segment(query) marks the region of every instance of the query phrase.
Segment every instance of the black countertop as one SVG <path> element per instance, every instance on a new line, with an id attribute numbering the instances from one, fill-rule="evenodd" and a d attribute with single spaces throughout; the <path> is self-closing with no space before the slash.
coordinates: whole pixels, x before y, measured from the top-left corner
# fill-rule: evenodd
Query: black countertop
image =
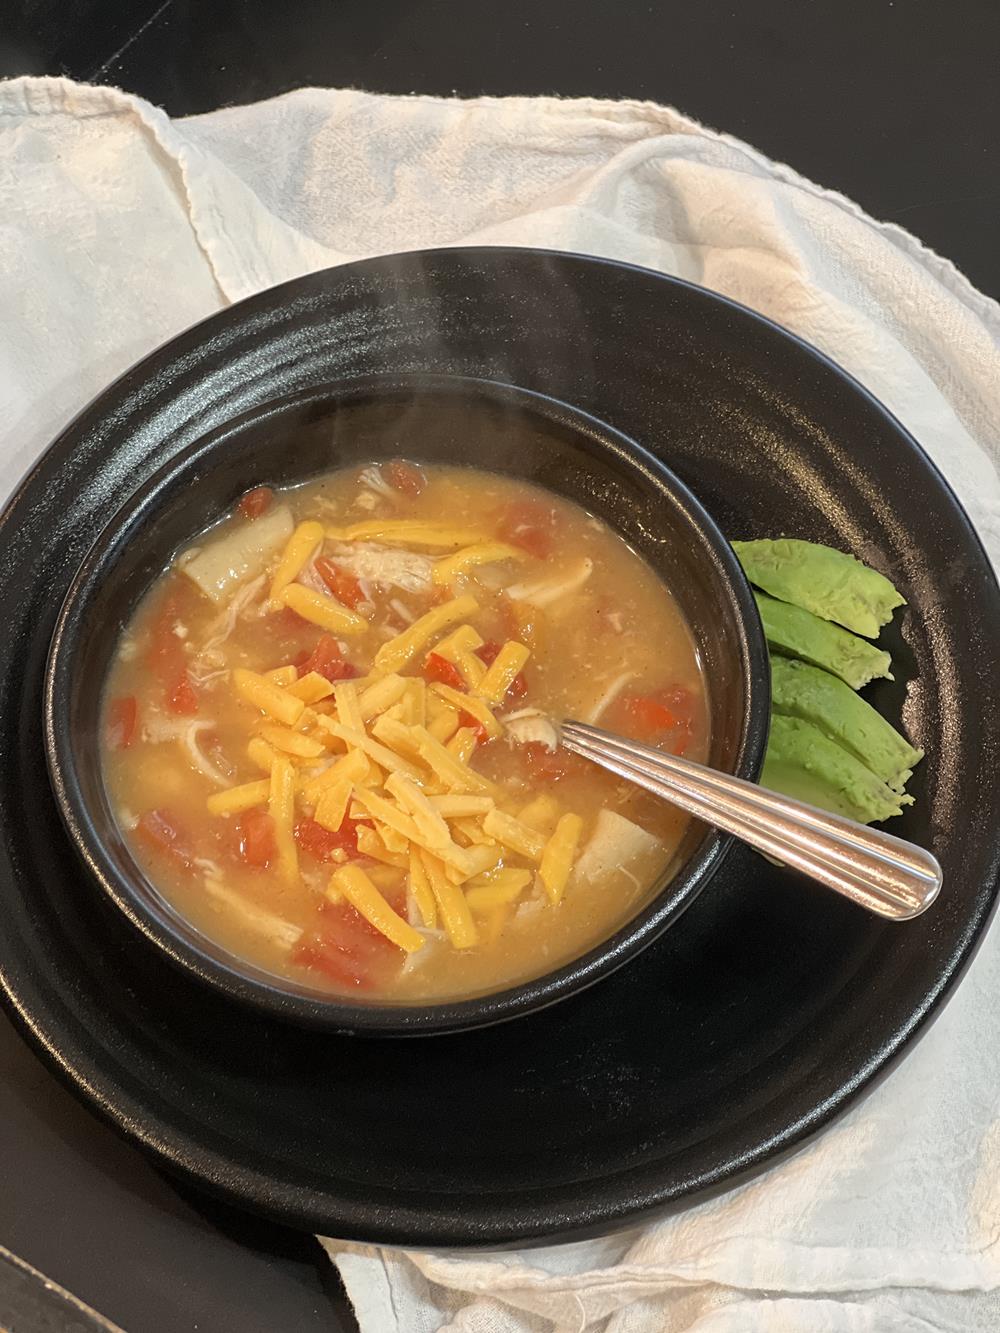
<path id="1" fill-rule="evenodd" d="M 664 102 L 742 138 L 822 184 L 846 193 L 877 218 L 895 220 L 952 260 L 986 293 L 1000 296 L 1000 77 L 1000 7 L 987 0 L 703 0 L 696 4 L 658 0 L 297 0 L 291 5 L 252 0 L 8 0 L 0 26 L 0 75 L 59 74 L 121 86 L 182 115 L 262 98 L 308 84 L 445 95 L 526 94 L 644 98 Z M 130 1333 L 244 1333 L 350 1329 L 354 1326 L 342 1293 L 316 1241 L 226 1210 L 175 1186 L 89 1114 L 44 1070 L 6 1021 L 0 1018 L 0 1150 L 5 1161 L 0 1199 L 0 1241 Z"/>

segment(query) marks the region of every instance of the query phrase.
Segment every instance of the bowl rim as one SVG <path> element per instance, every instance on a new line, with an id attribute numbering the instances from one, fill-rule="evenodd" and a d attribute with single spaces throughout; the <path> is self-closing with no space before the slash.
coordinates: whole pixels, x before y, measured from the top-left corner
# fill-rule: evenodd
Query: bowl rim
<path id="1" fill-rule="evenodd" d="M 208 457 L 227 439 L 268 415 L 311 404 L 333 408 L 381 395 L 420 392 L 468 397 L 514 405 L 543 420 L 581 434 L 600 445 L 613 445 L 616 462 L 664 492 L 695 532 L 734 611 L 744 707 L 735 774 L 753 782 L 760 775 L 770 719 L 770 680 L 767 649 L 755 599 L 732 547 L 705 507 L 672 469 L 638 441 L 585 410 L 549 395 L 501 380 L 418 370 L 340 378 L 271 399 L 235 416 L 176 451 L 115 509 L 78 565 L 59 610 L 46 661 L 42 699 L 44 747 L 49 780 L 64 827 L 87 871 L 109 900 L 154 947 L 199 981 L 268 1015 L 344 1035 L 409 1036 L 461 1031 L 498 1024 L 540 1010 L 589 987 L 623 966 L 663 933 L 704 889 L 734 844 L 733 836 L 711 828 L 642 909 L 609 936 L 548 973 L 484 995 L 422 1004 L 361 1003 L 309 988 L 282 984 L 282 978 L 216 946 L 230 961 L 224 961 L 180 936 L 108 855 L 81 788 L 67 714 L 73 667 L 82 621 L 91 598 L 113 570 L 104 567 L 136 512 L 157 499 L 176 473 Z"/>

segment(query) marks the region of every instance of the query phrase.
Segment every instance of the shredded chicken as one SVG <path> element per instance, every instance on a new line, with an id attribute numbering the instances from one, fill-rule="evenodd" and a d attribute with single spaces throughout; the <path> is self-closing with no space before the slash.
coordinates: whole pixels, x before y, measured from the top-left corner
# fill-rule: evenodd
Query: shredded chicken
<path id="1" fill-rule="evenodd" d="M 225 907 L 247 928 L 268 939 L 278 947 L 290 950 L 298 941 L 303 933 L 301 928 L 256 906 L 224 885 L 215 874 L 207 874 L 204 881 L 205 892 L 221 907 Z"/>
<path id="2" fill-rule="evenodd" d="M 506 740 L 518 744 L 541 743 L 550 751 L 554 751 L 558 746 L 558 735 L 555 727 L 549 718 L 539 710 L 534 708 L 525 708 L 498 718 L 504 728 Z"/>
<path id="3" fill-rule="evenodd" d="M 364 469 L 360 472 L 358 480 L 364 486 L 377 492 L 387 498 L 394 499 L 395 494 L 392 488 L 384 479 L 378 466 L 373 465 Z"/>
<path id="4" fill-rule="evenodd" d="M 596 724 L 605 712 L 618 697 L 628 682 L 634 678 L 636 672 L 624 671 L 614 678 L 608 685 L 583 719 L 587 723 Z"/>
<path id="5" fill-rule="evenodd" d="M 663 848 L 660 840 L 636 824 L 620 815 L 605 808 L 599 812 L 593 834 L 584 848 L 576 864 L 575 873 L 586 880 L 592 880 L 613 872 L 623 873 L 634 880 L 635 876 L 627 869 L 627 864 L 642 855 Z"/>
<path id="6" fill-rule="evenodd" d="M 530 583 L 512 584 L 507 590 L 507 595 L 514 600 L 525 601 L 542 610 L 579 589 L 589 579 L 593 569 L 593 562 L 587 557 L 583 557 L 570 572 L 554 578 L 549 578 Z"/>
<path id="7" fill-rule="evenodd" d="M 405 549 L 384 547 L 375 543 L 352 542 L 334 544 L 330 550 L 330 554 L 335 563 L 352 573 L 362 584 L 371 583 L 378 587 L 392 587 L 409 592 L 423 592 L 431 587 L 434 561 L 431 557 Z"/>
<path id="8" fill-rule="evenodd" d="M 200 732 L 213 730 L 216 724 L 208 720 L 168 719 L 154 715 L 143 721 L 143 738 L 154 744 L 177 741 L 187 753 L 193 766 L 213 783 L 221 787 L 230 786 L 230 780 L 211 763 L 201 750 L 197 739 Z"/>
<path id="9" fill-rule="evenodd" d="M 224 668 L 226 660 L 220 649 L 233 632 L 241 615 L 248 610 L 263 592 L 267 581 L 265 575 L 260 575 L 238 590 L 229 601 L 221 613 L 208 626 L 206 639 L 194 655 L 188 669 L 194 684 L 201 684 Z"/>
<path id="10" fill-rule="evenodd" d="M 391 599 L 387 604 L 395 613 L 403 623 L 407 626 L 413 623 L 415 619 L 414 615 L 406 605 L 399 599 Z"/>

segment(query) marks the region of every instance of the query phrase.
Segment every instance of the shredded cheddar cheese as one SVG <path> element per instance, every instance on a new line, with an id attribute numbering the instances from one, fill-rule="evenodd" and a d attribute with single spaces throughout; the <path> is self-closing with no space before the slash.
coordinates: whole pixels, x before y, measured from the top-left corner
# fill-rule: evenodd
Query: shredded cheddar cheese
<path id="1" fill-rule="evenodd" d="M 304 818 L 335 839 L 322 852 L 335 866 L 325 893 L 333 902 L 348 903 L 377 931 L 406 953 L 428 947 L 487 948 L 514 919 L 517 902 L 530 895 L 535 902 L 558 905 L 569 886 L 584 823 L 545 792 L 526 800 L 521 785 L 508 790 L 477 770 L 479 751 L 504 736 L 505 725 L 496 713 L 531 654 L 526 643 L 505 641 L 489 666 L 477 656 L 485 641 L 470 620 L 479 609 L 475 598 L 463 594 L 430 610 L 377 650 L 369 676 L 332 682 L 315 670 L 302 675 L 290 664 L 262 673 L 234 667 L 230 684 L 235 697 L 248 706 L 246 757 L 263 778 L 239 783 L 206 797 L 210 813 L 222 819 L 265 807 L 274 829 L 274 872 L 285 885 L 299 880 L 298 822 Z M 288 606 L 329 632 L 348 633 L 368 623 L 333 598 L 295 581 L 319 547 L 318 524 L 300 524 L 289 540 L 272 581 L 269 606 Z M 435 563 L 435 582 L 448 587 L 459 574 L 492 560 L 521 558 L 503 544 L 468 540 L 475 535 L 437 525 L 375 520 L 339 532 L 340 540 L 377 540 L 462 546 Z M 455 666 L 464 688 L 436 681 L 429 685 L 420 672 L 431 652 Z M 385 896 L 404 893 L 408 906 L 403 916 Z M 419 931 L 443 931 L 437 943 Z"/>
<path id="2" fill-rule="evenodd" d="M 270 585 L 269 602 L 272 610 L 280 610 L 283 594 L 317 553 L 324 538 L 324 530 L 319 522 L 307 521 L 299 524 L 292 533 L 280 558 Z"/>
<path id="3" fill-rule="evenodd" d="M 399 671 L 411 661 L 414 656 L 429 644 L 436 635 L 457 621 L 463 620 L 478 610 L 478 604 L 473 597 L 467 595 L 452 600 L 427 612 L 399 635 L 385 643 L 374 656 L 374 671 L 378 674 L 386 674 Z"/>
<path id="4" fill-rule="evenodd" d="M 436 560 L 432 573 L 432 578 L 435 583 L 442 586 L 451 586 L 457 577 L 480 565 L 509 560 L 523 560 L 526 556 L 524 551 L 501 542 L 485 541 L 468 546 L 453 555 Z"/>
<path id="5" fill-rule="evenodd" d="M 345 607 L 331 596 L 298 583 L 292 583 L 280 594 L 280 604 L 286 606 L 304 619 L 331 633 L 347 635 L 363 634 L 369 623 L 361 616 Z"/>
<path id="6" fill-rule="evenodd" d="M 325 535 L 331 540 L 341 542 L 368 541 L 386 544 L 435 548 L 461 547 L 477 544 L 483 535 L 473 530 L 418 520 L 400 520 L 376 519 L 359 522 L 343 529 L 328 528 Z"/>

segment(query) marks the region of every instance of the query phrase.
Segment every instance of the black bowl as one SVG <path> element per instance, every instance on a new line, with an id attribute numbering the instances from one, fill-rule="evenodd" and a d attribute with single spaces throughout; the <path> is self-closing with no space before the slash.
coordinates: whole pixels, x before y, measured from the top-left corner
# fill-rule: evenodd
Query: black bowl
<path id="1" fill-rule="evenodd" d="M 98 742 L 102 689 L 120 630 L 174 551 L 232 506 L 251 484 L 297 484 L 329 469 L 406 454 L 419 461 L 461 463 L 528 480 L 569 498 L 612 525 L 662 576 L 678 599 L 695 637 L 710 690 L 711 764 L 753 780 L 762 762 L 769 711 L 768 658 L 754 601 L 730 547 L 697 499 L 658 459 L 616 430 L 563 403 L 518 388 L 470 379 L 424 376 L 356 381 L 294 395 L 238 418 L 181 452 L 141 487 L 107 524 L 73 578 L 53 635 L 44 691 L 44 726 L 50 778 L 65 825 L 94 878 L 132 923 L 172 959 L 205 982 L 277 1016 L 342 1032 L 393 1035 L 450 1031 L 494 1023 L 541 1008 L 591 984 L 626 963 L 667 928 L 707 884 L 731 844 L 727 836 L 694 824 L 646 906 L 610 938 L 555 971 L 512 988 L 460 1001 L 420 1005 L 365 1003 L 283 979 L 240 959 L 196 929 L 164 899 L 133 857 L 114 819 L 102 774 Z"/>

